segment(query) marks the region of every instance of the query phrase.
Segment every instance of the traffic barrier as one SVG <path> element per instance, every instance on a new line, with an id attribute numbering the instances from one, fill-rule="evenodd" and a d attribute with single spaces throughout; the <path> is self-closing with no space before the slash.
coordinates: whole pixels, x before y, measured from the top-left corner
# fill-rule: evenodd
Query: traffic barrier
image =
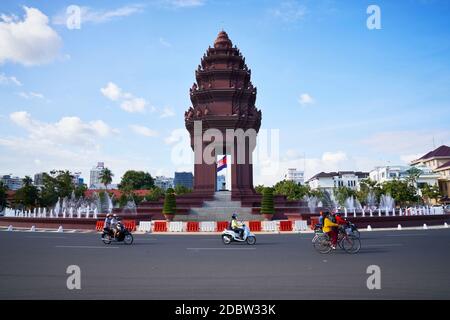
<path id="1" fill-rule="evenodd" d="M 63 231 L 63 227 L 60 225 L 57 231 L 58 233 L 62 233 Z"/>
<path id="2" fill-rule="evenodd" d="M 167 232 L 167 222 L 165 221 L 154 221 L 153 230 L 155 232 Z"/>
<path id="3" fill-rule="evenodd" d="M 97 221 L 96 224 L 96 231 L 101 231 L 103 230 L 104 222 L 100 220 L 101 221 Z"/>
<path id="4" fill-rule="evenodd" d="M 292 221 L 290 220 L 281 220 L 280 223 L 279 230 L 282 231 L 292 231 Z"/>
<path id="5" fill-rule="evenodd" d="M 174 221 L 170 222 L 169 223 L 169 232 L 182 232 L 183 230 L 183 223 L 182 221 L 178 221 L 172 222 Z"/>
<path id="6" fill-rule="evenodd" d="M 187 224 L 187 232 L 199 232 L 199 222 L 195 221 L 188 221 Z"/>
<path id="7" fill-rule="evenodd" d="M 216 224 L 215 222 L 211 222 L 203 221 L 205 222 L 200 222 L 200 231 L 203 232 L 214 232 L 216 229 Z"/>
<path id="8" fill-rule="evenodd" d="M 271 232 L 276 232 L 278 228 L 277 227 L 277 222 L 275 221 L 262 221 L 261 223 L 262 231 Z"/>
<path id="9" fill-rule="evenodd" d="M 134 220 L 123 220 L 123 223 L 125 227 L 126 228 L 130 231 L 132 232 L 136 230 L 136 221 Z"/>
<path id="10" fill-rule="evenodd" d="M 217 226 L 216 231 L 218 232 L 222 232 L 222 231 L 227 229 L 229 224 L 229 222 L 225 221 L 218 221 L 216 225 Z"/>
<path id="11" fill-rule="evenodd" d="M 250 231 L 254 232 L 258 232 L 261 231 L 261 221 L 249 221 L 249 227 Z"/>
<path id="12" fill-rule="evenodd" d="M 307 225 L 307 221 L 305 220 L 295 220 L 294 225 L 294 231 L 306 231 L 308 229 Z"/>
<path id="13" fill-rule="evenodd" d="M 35 232 L 36 230 L 35 226 L 33 226 L 35 225 L 31 226 L 30 230 L 31 232 Z"/>
<path id="14" fill-rule="evenodd" d="M 402 230 L 402 228 L 401 224 L 398 224 L 397 229 L 398 230 Z"/>
<path id="15" fill-rule="evenodd" d="M 9 225 L 7 231 L 13 231 L 13 226 L 11 225 Z"/>
<path id="16" fill-rule="evenodd" d="M 423 229 L 428 229 L 427 224 L 423 224 Z"/>
<path id="17" fill-rule="evenodd" d="M 152 228 L 152 222 L 150 221 L 141 221 L 139 222 L 138 231 L 145 232 L 151 232 Z"/>

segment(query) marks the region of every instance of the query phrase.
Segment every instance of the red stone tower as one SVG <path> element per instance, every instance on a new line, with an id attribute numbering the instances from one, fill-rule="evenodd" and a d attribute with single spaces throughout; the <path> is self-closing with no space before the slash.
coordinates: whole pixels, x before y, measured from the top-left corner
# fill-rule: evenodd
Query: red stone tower
<path id="1" fill-rule="evenodd" d="M 194 192 L 210 196 L 216 191 L 216 163 L 209 163 L 201 157 L 207 145 L 212 142 L 198 141 L 199 135 L 193 127 L 201 123 L 203 133 L 209 129 L 216 129 L 223 134 L 223 140 L 210 140 L 215 142 L 214 155 L 225 154 L 232 154 L 236 159 L 231 158 L 231 183 L 232 197 L 236 199 L 246 195 L 254 195 L 253 182 L 252 152 L 256 146 L 249 139 L 245 139 L 243 147 L 245 151 L 244 161 L 237 161 L 236 153 L 241 140 L 225 138 L 227 129 L 241 129 L 245 131 L 252 128 L 257 134 L 261 123 L 261 112 L 255 107 L 256 95 L 256 90 L 251 81 L 251 71 L 247 66 L 239 49 L 233 45 L 226 32 L 221 31 L 218 35 L 213 48 L 209 47 L 201 60 L 201 63 L 195 73 L 196 81 L 190 90 L 190 97 L 192 105 L 185 114 L 185 125 L 191 136 L 191 146 L 196 155 L 196 162 L 194 166 Z"/>

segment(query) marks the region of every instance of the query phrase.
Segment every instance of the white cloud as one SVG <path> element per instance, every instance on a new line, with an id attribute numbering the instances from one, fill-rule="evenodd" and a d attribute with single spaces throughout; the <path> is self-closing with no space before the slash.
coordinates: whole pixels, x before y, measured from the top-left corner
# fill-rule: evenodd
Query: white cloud
<path id="1" fill-rule="evenodd" d="M 158 132 L 147 127 L 139 125 L 130 125 L 131 130 L 135 133 L 141 135 L 148 137 L 154 137 L 158 135 Z"/>
<path id="2" fill-rule="evenodd" d="M 127 100 L 123 101 L 120 105 L 121 108 L 126 111 L 132 113 L 137 113 L 135 112 L 141 113 L 145 111 L 147 103 L 144 98 L 134 98 Z"/>
<path id="3" fill-rule="evenodd" d="M 320 172 L 347 171 L 369 171 L 376 166 L 384 164 L 379 160 L 364 156 L 348 156 L 346 152 L 342 151 L 333 152 L 329 151 L 325 152 L 319 157 L 303 157 L 300 152 L 291 149 L 286 151 L 284 155 L 278 159 L 266 159 L 264 162 L 257 159 L 258 151 L 255 152 L 254 171 L 254 184 L 272 185 L 284 178 L 288 168 L 296 168 L 300 170 L 305 170 L 305 181 L 314 175 Z"/>
<path id="4" fill-rule="evenodd" d="M 379 132 L 361 141 L 363 145 L 365 145 L 377 152 L 381 154 L 410 155 L 419 154 L 423 155 L 427 152 L 442 144 L 450 144 L 450 130 L 411 130 L 409 131 L 389 131 Z"/>
<path id="5" fill-rule="evenodd" d="M 306 7 L 298 2 L 293 0 L 289 1 L 285 1 L 281 3 L 278 7 L 270 10 L 270 13 L 276 18 L 288 23 L 292 23 L 304 18 L 307 12 Z"/>
<path id="6" fill-rule="evenodd" d="M 49 63 L 58 57 L 60 49 L 62 45 L 62 41 L 58 34 L 48 25 L 48 17 L 37 9 L 24 6 L 25 14 L 22 20 L 15 16 L 8 16 L 4 14 L 0 16 L 0 63 L 10 61 L 22 64 L 28 66 Z"/>
<path id="7" fill-rule="evenodd" d="M 29 91 L 31 92 L 23 92 L 23 91 L 18 93 L 19 96 L 25 99 L 45 99 L 45 96 L 41 93 L 35 92 Z"/>
<path id="8" fill-rule="evenodd" d="M 202 6 L 207 2 L 204 0 L 164 0 L 164 5 L 169 7 L 176 8 L 182 8 L 197 7 Z"/>
<path id="9" fill-rule="evenodd" d="M 164 108 L 163 109 L 161 113 L 160 118 L 164 118 L 171 117 L 175 116 L 175 113 L 172 108 L 166 107 Z"/>
<path id="10" fill-rule="evenodd" d="M 148 103 L 144 98 L 136 97 L 132 94 L 127 92 L 123 92 L 123 90 L 113 82 L 109 82 L 105 87 L 100 89 L 101 93 L 107 98 L 112 101 L 120 102 L 120 107 L 124 110 L 131 113 L 142 113 L 146 111 Z M 154 112 L 154 107 L 150 106 L 150 111 Z"/>
<path id="11" fill-rule="evenodd" d="M 316 103 L 315 102 L 315 101 L 308 93 L 304 93 L 300 95 L 299 102 L 302 106 L 312 104 Z"/>
<path id="12" fill-rule="evenodd" d="M 101 120 L 87 122 L 83 122 L 79 117 L 64 117 L 55 123 L 46 123 L 33 119 L 29 113 L 24 111 L 19 111 L 10 114 L 10 118 L 13 123 L 25 130 L 28 134 L 27 144 L 38 143 L 45 142 L 54 146 L 59 145 L 63 146 L 68 144 L 82 146 L 97 146 L 97 140 L 108 136 L 118 131 L 111 128 Z"/>
<path id="13" fill-rule="evenodd" d="M 323 153 L 322 158 L 322 162 L 338 163 L 338 162 L 347 160 L 347 156 L 345 152 L 339 151 L 337 152 L 327 152 Z"/>
<path id="14" fill-rule="evenodd" d="M 22 86 L 22 83 L 14 76 L 8 76 L 3 73 L 0 73 L 0 85 L 7 85 L 12 84 L 18 86 Z"/>
<path id="15" fill-rule="evenodd" d="M 122 95 L 122 90 L 115 84 L 111 82 L 109 82 L 105 87 L 100 89 L 101 93 L 106 97 L 111 100 L 114 101 L 118 100 Z"/>
<path id="16" fill-rule="evenodd" d="M 85 23 L 89 23 L 98 24 L 108 22 L 114 19 L 130 16 L 134 14 L 140 13 L 144 11 L 144 6 L 140 4 L 136 4 L 134 5 L 129 5 L 110 10 L 96 10 L 92 8 L 84 6 L 85 7 L 80 7 L 81 11 L 81 24 Z M 68 17 L 66 12 L 62 12 L 56 16 L 52 18 L 52 23 L 58 25 L 65 25 Z"/>

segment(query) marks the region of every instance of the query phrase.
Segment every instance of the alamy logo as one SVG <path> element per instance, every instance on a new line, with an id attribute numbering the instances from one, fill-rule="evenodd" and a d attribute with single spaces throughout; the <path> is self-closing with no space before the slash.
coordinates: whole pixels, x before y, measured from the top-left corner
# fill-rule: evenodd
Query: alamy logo
<path id="1" fill-rule="evenodd" d="M 81 288 L 81 270 L 79 266 L 75 265 L 69 265 L 66 270 L 66 274 L 70 274 L 69 275 L 66 282 L 67 287 L 70 291 L 75 289 L 80 290 Z"/>
<path id="2" fill-rule="evenodd" d="M 377 290 L 381 289 L 381 270 L 379 266 L 375 265 L 371 265 L 367 267 L 366 273 L 371 275 L 367 278 L 366 286 L 367 285 L 368 290 Z"/>
<path id="3" fill-rule="evenodd" d="M 370 15 L 367 19 L 366 24 L 368 29 L 371 30 L 377 30 L 381 29 L 381 10 L 379 6 L 377 5 L 368 5 L 366 13 Z"/>
<path id="4" fill-rule="evenodd" d="M 81 29 L 81 9 L 79 6 L 75 5 L 71 5 L 67 7 L 66 12 L 67 17 L 66 22 L 66 24 L 67 28 L 71 30 L 76 29 Z"/>

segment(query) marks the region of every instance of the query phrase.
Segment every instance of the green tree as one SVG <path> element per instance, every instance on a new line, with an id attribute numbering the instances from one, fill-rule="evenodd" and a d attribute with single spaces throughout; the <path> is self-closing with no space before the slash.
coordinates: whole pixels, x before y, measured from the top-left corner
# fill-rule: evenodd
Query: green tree
<path id="1" fill-rule="evenodd" d="M 8 190 L 7 186 L 2 183 L 4 182 L 0 182 L 0 211 L 4 211 L 3 210 L 7 205 L 7 190 Z"/>
<path id="2" fill-rule="evenodd" d="M 151 175 L 147 172 L 142 171 L 128 170 L 122 177 L 121 181 L 119 185 L 119 189 L 126 189 L 137 190 L 150 189 L 154 187 L 154 180 Z"/>
<path id="3" fill-rule="evenodd" d="M 104 168 L 101 172 L 99 176 L 100 180 L 101 183 L 105 185 L 105 189 L 107 189 L 107 186 L 112 183 L 112 178 L 114 175 L 110 169 L 108 168 Z"/>
<path id="4" fill-rule="evenodd" d="M 177 185 L 174 187 L 174 191 L 176 195 L 180 195 L 188 193 L 191 193 L 192 191 L 192 189 L 186 187 L 186 186 L 181 185 Z"/>
<path id="5" fill-rule="evenodd" d="M 48 173 L 43 173 L 43 186 L 39 193 L 39 205 L 43 207 L 47 207 L 52 206 L 57 202 L 58 198 L 70 197 L 74 190 L 78 197 L 82 194 L 84 194 L 85 186 L 76 187 L 73 182 L 74 177 L 69 171 L 59 170 L 53 170 Z"/>
<path id="6" fill-rule="evenodd" d="M 429 203 L 430 203 L 430 200 L 434 200 L 436 201 L 440 199 L 441 197 L 440 191 L 438 186 L 436 185 L 431 186 L 427 183 L 421 187 L 421 191 L 424 202 Z"/>
<path id="7" fill-rule="evenodd" d="M 356 191 L 348 187 L 344 186 L 333 189 L 335 190 L 334 191 L 334 195 L 336 200 L 339 204 L 340 206 L 344 206 L 345 204 L 346 199 L 352 196 L 355 197 L 356 197 Z"/>
<path id="8" fill-rule="evenodd" d="M 406 181 L 410 184 L 415 187 L 418 179 L 422 173 L 422 170 L 419 169 L 415 167 L 412 167 L 406 171 L 407 174 Z"/>
<path id="9" fill-rule="evenodd" d="M 37 203 L 39 196 L 39 192 L 37 188 L 32 184 L 32 179 L 28 176 L 26 176 L 23 180 L 23 186 L 15 192 L 15 202 L 22 205 L 23 207 L 27 209 L 31 209 L 35 207 Z"/>
<path id="10" fill-rule="evenodd" d="M 263 192 L 262 196 L 261 205 L 261 214 L 273 214 L 275 213 L 274 204 L 274 195 L 273 188 L 267 187 L 266 187 Z"/>
<path id="11" fill-rule="evenodd" d="M 395 180 L 387 181 L 383 183 L 381 189 L 383 194 L 389 194 L 395 199 L 396 203 L 401 206 L 413 204 L 417 203 L 419 199 L 415 186 L 408 181 L 403 181 L 396 179 Z"/>
<path id="12" fill-rule="evenodd" d="M 156 187 L 151 188 L 148 195 L 145 197 L 150 201 L 157 201 L 161 199 L 161 198 L 165 196 L 165 194 L 164 190 L 160 188 L 155 186 Z"/>
<path id="13" fill-rule="evenodd" d="M 381 195 L 381 188 L 376 181 L 374 181 L 369 178 L 367 179 L 362 179 L 359 184 L 359 189 L 360 190 L 356 191 L 356 196 L 359 202 L 363 205 L 367 205 L 367 201 L 369 193 L 373 191 L 375 195 L 378 202 Z"/>
<path id="14" fill-rule="evenodd" d="M 282 180 L 275 184 L 274 189 L 274 194 L 278 195 L 282 195 L 286 196 L 288 200 L 300 200 L 306 195 L 311 195 L 311 190 L 309 186 L 307 185 L 302 185 L 298 184 L 293 181 L 289 180 Z"/>
<path id="15" fill-rule="evenodd" d="M 163 214 L 175 214 L 176 212 L 176 199 L 174 191 L 172 188 L 168 188 L 166 192 L 165 197 L 163 208 Z"/>
<path id="16" fill-rule="evenodd" d="M 254 187 L 256 193 L 261 194 L 262 194 L 265 187 L 264 185 L 258 185 Z"/>

